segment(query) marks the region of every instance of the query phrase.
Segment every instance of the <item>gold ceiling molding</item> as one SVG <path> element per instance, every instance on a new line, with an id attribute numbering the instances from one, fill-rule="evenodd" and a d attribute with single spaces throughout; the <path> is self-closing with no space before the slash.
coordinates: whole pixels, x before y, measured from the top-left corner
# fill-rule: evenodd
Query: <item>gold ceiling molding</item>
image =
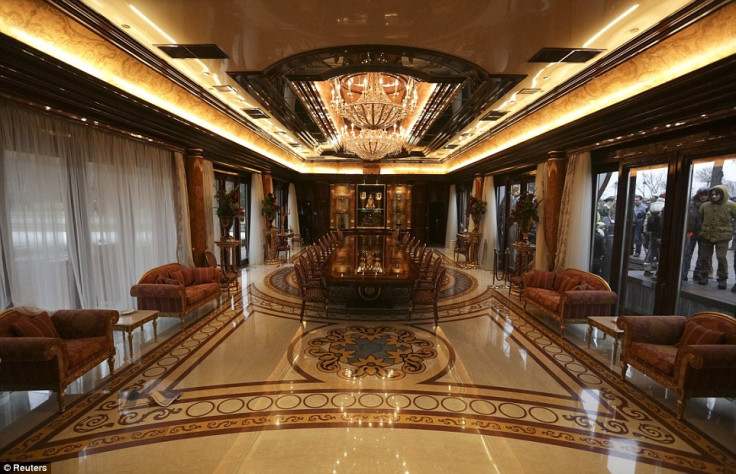
<path id="1" fill-rule="evenodd" d="M 0 31 L 108 83 L 196 124 L 287 167 L 303 173 L 362 173 L 362 164 L 346 166 L 329 163 L 307 162 L 283 150 L 245 127 L 95 34 L 54 7 L 40 0 L 3 0 L 0 4 Z M 598 77 L 488 139 L 436 166 L 390 163 L 380 163 L 381 174 L 443 174 L 468 166 L 518 144 L 622 101 L 736 53 L 736 3 L 731 2 L 710 15 L 612 70 Z"/>
<path id="2" fill-rule="evenodd" d="M 581 118 L 587 115 L 630 98 L 736 53 L 736 3 L 732 2 L 709 16 L 686 28 L 613 69 L 589 82 L 470 149 L 446 161 L 448 173 L 477 162 L 518 144 Z"/>
<path id="3" fill-rule="evenodd" d="M 58 9 L 40 0 L 3 0 L 0 4 L 0 31 L 5 34 L 48 54 L 93 76 L 217 134 L 292 169 L 299 169 L 303 164 L 301 159 L 290 155 L 184 89 L 65 15 Z"/>

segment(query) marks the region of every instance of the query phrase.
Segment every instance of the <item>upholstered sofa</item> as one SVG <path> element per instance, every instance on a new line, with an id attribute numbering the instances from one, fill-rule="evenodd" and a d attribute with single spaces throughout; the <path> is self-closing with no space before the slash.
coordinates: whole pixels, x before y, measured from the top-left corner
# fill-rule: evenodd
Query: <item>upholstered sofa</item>
<path id="1" fill-rule="evenodd" d="M 72 382 L 107 359 L 111 375 L 114 371 L 115 349 L 113 338 L 113 328 L 119 317 L 118 311 L 97 309 L 61 310 L 51 313 L 34 307 L 17 307 L 0 312 L 0 391 L 33 390 L 51 390 L 56 392 L 60 410 L 65 411 L 65 388 Z"/>
<path id="2" fill-rule="evenodd" d="M 578 323 L 585 322 L 588 316 L 604 316 L 612 314 L 613 309 L 618 299 L 616 293 L 612 291 L 606 281 L 597 275 L 574 268 L 567 268 L 560 272 L 533 270 L 522 275 L 523 288 L 522 292 L 524 309 L 530 306 L 541 312 L 545 315 L 559 322 L 560 326 L 560 335 L 564 336 L 565 327 L 567 323 Z"/>
<path id="3" fill-rule="evenodd" d="M 142 310 L 159 310 L 159 317 L 179 317 L 182 329 L 185 327 L 185 319 L 187 314 L 220 296 L 220 269 L 212 267 L 187 267 L 177 263 L 170 263 L 150 270 L 141 277 L 137 284 L 131 288 L 130 294 L 137 298 L 137 309 Z"/>
<path id="4" fill-rule="evenodd" d="M 699 312 L 690 317 L 676 316 L 618 316 L 616 325 L 624 331 L 621 358 L 621 376 L 624 380 L 629 365 L 670 389 L 677 395 L 677 416 L 680 420 L 684 414 L 686 399 L 694 397 L 727 397 L 736 396 L 736 319 L 724 314 L 712 312 Z"/>

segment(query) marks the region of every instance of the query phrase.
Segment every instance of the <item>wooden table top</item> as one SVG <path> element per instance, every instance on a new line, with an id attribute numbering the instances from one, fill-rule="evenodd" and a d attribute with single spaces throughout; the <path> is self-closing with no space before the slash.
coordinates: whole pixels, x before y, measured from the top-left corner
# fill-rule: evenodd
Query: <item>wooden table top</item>
<path id="1" fill-rule="evenodd" d="M 390 235 L 370 234 L 345 235 L 342 244 L 333 250 L 322 271 L 322 275 L 329 286 L 357 285 L 366 286 L 412 286 L 419 276 L 418 269 L 400 243 Z"/>

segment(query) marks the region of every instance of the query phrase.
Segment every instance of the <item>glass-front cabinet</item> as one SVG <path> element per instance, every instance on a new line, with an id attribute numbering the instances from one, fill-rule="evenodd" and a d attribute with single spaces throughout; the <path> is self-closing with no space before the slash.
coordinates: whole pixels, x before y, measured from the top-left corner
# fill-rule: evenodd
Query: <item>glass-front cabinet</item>
<path id="1" fill-rule="evenodd" d="M 411 229 L 411 186 L 407 185 L 389 185 L 387 188 L 387 219 L 386 226 L 391 229 Z"/>
<path id="2" fill-rule="evenodd" d="M 386 224 L 386 186 L 382 184 L 358 184 L 356 192 L 356 228 L 385 228 Z"/>
<path id="3" fill-rule="evenodd" d="M 353 202 L 355 198 L 355 189 L 353 185 L 347 184 L 331 184 L 331 200 L 330 227 L 334 229 L 347 229 L 355 226 L 355 216 Z"/>

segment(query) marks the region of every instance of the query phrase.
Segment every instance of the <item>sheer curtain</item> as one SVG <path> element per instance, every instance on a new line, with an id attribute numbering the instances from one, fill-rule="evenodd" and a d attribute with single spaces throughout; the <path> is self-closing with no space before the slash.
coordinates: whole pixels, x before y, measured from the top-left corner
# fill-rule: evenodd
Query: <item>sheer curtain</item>
<path id="1" fill-rule="evenodd" d="M 249 264 L 264 264 L 264 251 L 263 247 L 265 243 L 264 234 L 264 218 L 261 217 L 260 209 L 262 200 L 265 198 L 264 194 L 262 174 L 257 172 L 252 173 L 251 192 L 250 226 L 249 247 Z"/>
<path id="2" fill-rule="evenodd" d="M 492 269 L 494 262 L 496 246 L 496 239 L 498 223 L 497 218 L 497 209 L 494 179 L 491 175 L 484 177 L 482 200 L 487 203 L 487 211 L 482 221 L 482 233 L 484 240 L 479 263 L 483 269 Z"/>
<path id="3" fill-rule="evenodd" d="M 457 221 L 457 198 L 455 185 L 454 184 L 450 186 L 449 196 L 449 200 L 447 216 L 447 224 L 445 240 L 445 248 L 450 248 L 451 242 L 455 240 L 458 232 Z"/>
<path id="4" fill-rule="evenodd" d="M 289 222 L 289 226 L 297 233 L 299 233 L 299 217 L 296 191 L 294 183 L 290 183 L 288 191 L 288 209 L 290 213 L 288 217 Z"/>
<path id="5" fill-rule="evenodd" d="M 156 265 L 176 260 L 177 233 L 173 182 L 174 170 L 170 151 L 21 108 L 0 103 L 2 189 L 0 193 L 0 246 L 3 252 L 2 276 L 5 289 L 1 294 L 3 306 L 28 304 L 50 309 L 82 307 L 129 308 L 135 303 L 128 290 L 145 271 Z"/>
<path id="6" fill-rule="evenodd" d="M 593 197 L 592 192 L 592 173 L 590 153 L 584 152 L 570 156 L 568 161 L 560 213 L 560 221 L 558 237 L 558 248 L 555 269 L 574 268 L 588 270 L 589 264 L 592 222 Z M 568 253 L 567 249 L 574 249 L 574 252 Z"/>

